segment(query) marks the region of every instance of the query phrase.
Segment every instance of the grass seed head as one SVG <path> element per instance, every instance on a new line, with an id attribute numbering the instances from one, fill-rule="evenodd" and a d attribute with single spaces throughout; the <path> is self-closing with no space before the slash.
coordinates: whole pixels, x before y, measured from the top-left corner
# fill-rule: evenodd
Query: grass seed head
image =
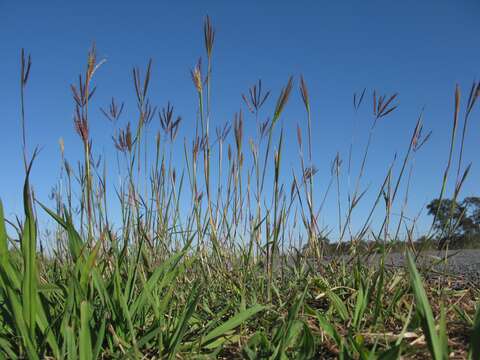
<path id="1" fill-rule="evenodd" d="M 240 112 L 235 114 L 234 123 L 234 132 L 236 144 L 238 152 L 240 152 L 241 151 L 243 135 L 243 114 L 241 110 L 239 111 Z"/>
<path id="2" fill-rule="evenodd" d="M 117 149 L 122 152 L 126 153 L 126 151 L 131 152 L 133 144 L 132 139 L 132 135 L 130 126 L 130 122 L 129 122 L 126 127 L 125 129 L 120 130 L 119 135 L 118 133 L 117 138 L 113 137 L 114 144 Z"/>
<path id="3" fill-rule="evenodd" d="M 85 114 L 81 111 L 80 106 L 77 104 L 75 108 L 74 118 L 74 122 L 75 130 L 82 140 L 83 144 L 88 144 L 89 140 L 89 128 L 88 121 Z"/>
<path id="4" fill-rule="evenodd" d="M 297 141 L 300 148 L 302 147 L 302 138 L 301 129 L 298 123 L 297 124 Z"/>
<path id="5" fill-rule="evenodd" d="M 200 95 L 202 93 L 202 89 L 203 87 L 202 83 L 201 64 L 201 59 L 199 59 L 196 65 L 192 71 L 191 69 L 191 74 L 192 80 L 197 91 Z"/>
<path id="6" fill-rule="evenodd" d="M 377 97 L 376 91 L 374 89 L 373 96 L 373 113 L 375 117 L 376 120 L 386 116 L 395 110 L 398 106 L 399 105 L 394 105 L 392 102 L 397 98 L 398 94 L 396 93 L 391 96 L 385 102 L 386 96 L 386 95 L 381 96 Z"/>
<path id="7" fill-rule="evenodd" d="M 290 96 L 293 86 L 293 78 L 291 75 L 285 87 L 281 90 L 275 109 L 274 116 L 272 121 L 272 125 L 278 120 Z"/>
<path id="8" fill-rule="evenodd" d="M 62 159 L 64 156 L 64 141 L 62 137 L 59 140 L 59 145 L 61 153 Z"/>
<path id="9" fill-rule="evenodd" d="M 303 102 L 307 111 L 310 111 L 310 103 L 308 89 L 305 81 L 303 75 L 302 75 L 300 79 L 300 91 Z"/>
<path id="10" fill-rule="evenodd" d="M 211 58 L 215 36 L 215 31 L 211 22 L 211 18 L 207 15 L 204 22 L 204 34 L 205 46 L 208 58 Z"/>
<path id="11" fill-rule="evenodd" d="M 270 95 L 270 90 L 263 93 L 262 86 L 262 82 L 259 78 L 258 82 L 249 88 L 249 98 L 242 93 L 242 97 L 249 110 L 253 114 L 258 114 L 261 108 Z"/>
<path id="12" fill-rule="evenodd" d="M 303 175 L 303 180 L 305 183 L 311 178 L 318 172 L 318 169 L 314 166 L 310 167 L 307 167 L 304 172 Z"/>
<path id="13" fill-rule="evenodd" d="M 453 128 L 453 133 L 455 133 L 458 126 L 458 124 L 459 118 L 458 120 L 460 109 L 460 99 L 461 93 L 460 88 L 458 84 L 456 84 L 454 96 L 454 109 Z"/>
<path id="14" fill-rule="evenodd" d="M 159 114 L 158 113 L 161 127 L 164 132 L 170 139 L 172 142 L 175 138 L 182 118 L 179 116 L 174 120 L 173 112 L 175 107 L 168 102 L 166 107 L 163 107 Z"/>
<path id="15" fill-rule="evenodd" d="M 365 91 L 366 93 L 366 88 L 364 88 L 360 96 L 361 97 L 357 97 L 357 93 L 354 93 L 353 98 L 353 104 L 355 111 L 358 111 L 362 103 L 364 97 Z"/>
<path id="16" fill-rule="evenodd" d="M 21 87 L 25 87 L 28 81 L 29 76 L 31 67 L 31 55 L 26 56 L 24 49 L 22 47 L 21 52 Z"/>
<path id="17" fill-rule="evenodd" d="M 115 98 L 112 97 L 111 102 L 108 107 L 108 109 L 100 108 L 101 111 L 106 118 L 110 121 L 114 123 L 116 123 L 120 117 L 122 113 L 124 106 L 124 102 L 122 102 L 119 106 L 118 104 L 115 99 Z"/>

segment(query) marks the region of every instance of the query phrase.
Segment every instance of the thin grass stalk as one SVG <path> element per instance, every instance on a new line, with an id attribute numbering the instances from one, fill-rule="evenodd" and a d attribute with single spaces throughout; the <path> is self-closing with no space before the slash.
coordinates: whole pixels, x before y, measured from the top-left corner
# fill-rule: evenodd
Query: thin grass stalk
<path id="1" fill-rule="evenodd" d="M 455 90 L 454 97 L 454 111 L 452 128 L 450 140 L 449 149 L 448 160 L 444 172 L 442 181 L 441 190 L 439 196 L 439 205 L 435 214 L 431 225 L 427 234 L 427 238 L 431 238 L 433 235 L 432 230 L 433 232 L 434 225 L 438 217 L 439 213 L 446 189 L 450 168 L 452 163 L 452 159 L 454 154 L 456 134 L 458 125 L 458 119 L 460 108 L 460 89 L 457 83 Z M 443 247 L 444 241 L 439 242 L 439 247 Z"/>

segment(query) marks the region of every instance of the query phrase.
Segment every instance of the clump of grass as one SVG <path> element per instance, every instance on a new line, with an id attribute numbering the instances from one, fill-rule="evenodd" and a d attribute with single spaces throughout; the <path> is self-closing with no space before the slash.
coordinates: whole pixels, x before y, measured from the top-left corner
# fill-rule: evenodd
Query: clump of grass
<path id="1" fill-rule="evenodd" d="M 76 172 L 65 158 L 61 142 L 61 176 L 55 192 L 55 209 L 51 209 L 32 194 L 29 180 L 37 151 L 27 157 L 24 92 L 31 66 L 31 57 L 21 56 L 21 114 L 22 144 L 26 174 L 23 194 L 25 215 L 17 225 L 5 218 L 0 201 L 0 357 L 16 359 L 198 358 L 297 359 L 329 358 L 388 359 L 429 357 L 441 359 L 451 356 L 479 358 L 479 288 L 444 274 L 435 278 L 429 270 L 418 271 L 411 250 L 418 254 L 411 237 L 417 225 L 407 223 L 404 217 L 416 154 L 431 136 L 423 136 L 422 115 L 417 120 L 398 175 L 393 160 L 378 188 L 370 211 L 359 229 L 353 229 L 352 216 L 368 190 L 361 188 L 377 122 L 396 110 L 398 94 L 379 96 L 373 91 L 373 119 L 353 190 L 341 188 L 342 160 L 338 152 L 333 162 L 330 181 L 319 202 L 313 200 L 321 192 L 314 186 L 316 174 L 311 96 L 305 79 L 301 76 L 298 89 L 306 112 L 306 137 L 298 124 L 299 168 L 288 169 L 283 163 L 285 130 L 280 122 L 293 92 L 294 78 L 289 78 L 268 115 L 270 94 L 260 80 L 242 96 L 248 112 L 237 111 L 232 124 L 224 124 L 212 132 L 211 83 L 215 30 L 209 16 L 203 24 L 207 69 L 203 75 L 200 60 L 192 71 L 193 91 L 199 100 L 193 141 L 183 141 L 184 165 L 173 160 L 177 137 L 183 123 L 170 101 L 159 112 L 149 97 L 149 85 L 153 80 L 151 59 L 143 77 L 138 67 L 132 70 L 138 120 L 120 124 L 125 105 L 114 100 L 99 111 L 114 126 L 113 141 L 119 182 L 115 185 L 120 211 L 117 227 L 113 225 L 106 194 L 112 190 L 110 164 L 93 160 L 93 75 L 100 65 L 93 46 L 88 55 L 86 72 L 72 88 L 74 103 L 74 126 L 84 147 L 83 159 Z M 336 187 L 338 222 L 338 244 L 332 249 L 325 241 L 327 231 L 318 219 L 332 186 Z M 466 131 L 480 87 L 474 83 L 469 96 L 462 133 L 455 196 L 459 193 L 468 173 L 468 165 L 460 176 Z M 48 251 L 38 251 L 36 209 L 44 211 L 57 223 L 57 228 L 48 239 Z M 441 189 L 442 198 L 454 154 L 461 95 L 457 87 L 450 151 Z M 394 248 L 398 252 L 401 226 L 407 228 L 405 241 L 400 248 L 407 253 L 407 267 L 388 267 L 388 255 Z M 375 232 L 370 223 L 383 198 L 385 209 L 383 224 Z M 244 123 L 253 116 L 258 132 L 247 140 Z M 366 95 L 366 89 L 353 100 L 354 112 L 359 114 Z M 149 151 L 148 126 L 157 126 L 153 151 Z M 403 203 L 398 201 L 405 170 L 409 169 Z M 400 206 L 402 214 L 396 226 L 391 218 L 393 206 Z M 353 144 L 350 148 L 347 176 L 351 177 Z M 290 193 L 283 179 L 291 172 Z M 372 232 L 375 242 L 368 244 L 363 240 Z M 71 194 L 80 193 L 78 207 Z M 346 205 L 340 202 L 345 193 L 348 199 Z"/>

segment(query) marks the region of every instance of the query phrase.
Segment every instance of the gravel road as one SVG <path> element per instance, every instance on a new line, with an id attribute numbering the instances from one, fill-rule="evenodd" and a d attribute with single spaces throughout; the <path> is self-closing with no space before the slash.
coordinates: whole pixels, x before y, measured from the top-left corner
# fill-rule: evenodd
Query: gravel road
<path id="1" fill-rule="evenodd" d="M 480 287 L 480 250 L 452 250 L 448 252 L 448 258 L 446 263 L 442 261 L 438 262 L 445 257 L 445 251 L 430 251 L 422 253 L 417 260 L 417 267 L 424 268 L 433 265 L 433 271 L 436 272 L 449 274 L 474 284 Z M 386 263 L 389 266 L 404 266 L 404 255 L 400 253 L 393 253 L 388 256 Z"/>

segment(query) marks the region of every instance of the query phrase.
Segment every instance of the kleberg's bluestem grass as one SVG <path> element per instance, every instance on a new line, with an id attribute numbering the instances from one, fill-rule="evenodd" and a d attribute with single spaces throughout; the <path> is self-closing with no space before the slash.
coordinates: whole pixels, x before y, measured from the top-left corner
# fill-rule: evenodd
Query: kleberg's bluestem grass
<path id="1" fill-rule="evenodd" d="M 154 62 L 149 60 L 144 72 L 135 66 L 132 71 L 137 119 L 124 118 L 130 104 L 113 99 L 97 113 L 108 120 L 113 128 L 111 151 L 115 152 L 116 165 L 98 158 L 92 124 L 96 120 L 94 74 L 105 61 L 98 61 L 94 45 L 88 53 L 86 69 L 71 88 L 74 101 L 74 126 L 83 148 L 83 159 L 75 169 L 65 157 L 65 142 L 60 140 L 61 176 L 53 193 L 54 209 L 35 196 L 30 185 L 30 174 L 36 171 L 37 150 L 28 155 L 25 91 L 31 70 L 31 58 L 21 51 L 21 140 L 25 172 L 23 217 L 16 222 L 6 219 L 0 201 L 0 357 L 14 359 L 181 359 L 199 358 L 294 359 L 339 358 L 343 359 L 458 358 L 479 359 L 479 286 L 431 267 L 415 264 L 424 244 L 449 245 L 458 228 L 466 225 L 466 215 L 480 200 L 467 197 L 460 206 L 456 203 L 470 170 L 464 149 L 480 88 L 478 82 L 472 85 L 466 106 L 458 151 L 456 145 L 461 114 L 459 86 L 454 92 L 454 121 L 439 198 L 429 209 L 435 216 L 431 231 L 420 243 L 415 242 L 416 221 L 406 221 L 406 209 L 417 155 L 432 134 L 424 129 L 423 112 L 415 122 L 398 170 L 396 155 L 387 168 L 387 173 L 376 182 L 370 210 L 360 215 L 359 203 L 365 201 L 367 190 L 362 187 L 377 124 L 390 116 L 399 106 L 399 94 L 382 95 L 372 90 L 372 105 L 367 105 L 368 89 L 353 95 L 353 109 L 358 117 L 365 106 L 369 106 L 372 120 L 353 189 L 343 189 L 343 176 L 351 176 L 353 144 L 348 155 L 347 172 L 340 152 L 333 159 L 326 188 L 317 183 L 321 154 L 315 153 L 315 142 L 320 141 L 312 126 L 319 121 L 305 77 L 289 77 L 272 105 L 273 94 L 260 79 L 242 95 L 244 109 L 236 109 L 232 122 L 213 127 L 215 115 L 211 105 L 215 31 L 211 18 L 206 16 L 203 29 L 206 70 L 199 59 L 191 73 L 197 104 L 193 138 L 177 144 L 184 121 L 179 110 L 170 100 L 157 107 L 148 92 L 154 77 Z M 296 125 L 299 167 L 289 168 L 285 158 L 286 147 L 285 112 L 297 83 L 306 119 Z M 337 200 L 333 210 L 339 223 L 323 229 L 319 219 L 330 191 Z M 39 243 L 38 210 L 54 220 L 58 227 Z M 458 155 L 453 201 L 449 200 L 446 182 Z M 120 211 L 114 222 L 109 210 L 113 207 L 106 192 L 115 192 Z M 388 267 L 393 252 L 405 254 L 405 266 Z M 183 145 L 184 162 L 180 165 L 172 152 Z M 379 227 L 373 227 L 372 220 L 384 205 Z M 248 134 L 247 121 L 255 121 L 256 134 Z M 154 142 L 147 135 L 150 128 L 156 128 Z M 352 217 L 359 216 L 361 225 L 355 229 Z M 393 209 L 401 209 L 398 222 L 392 215 Z M 449 252 L 438 263 L 448 263 Z M 329 243 L 328 236 L 338 241 Z"/>

